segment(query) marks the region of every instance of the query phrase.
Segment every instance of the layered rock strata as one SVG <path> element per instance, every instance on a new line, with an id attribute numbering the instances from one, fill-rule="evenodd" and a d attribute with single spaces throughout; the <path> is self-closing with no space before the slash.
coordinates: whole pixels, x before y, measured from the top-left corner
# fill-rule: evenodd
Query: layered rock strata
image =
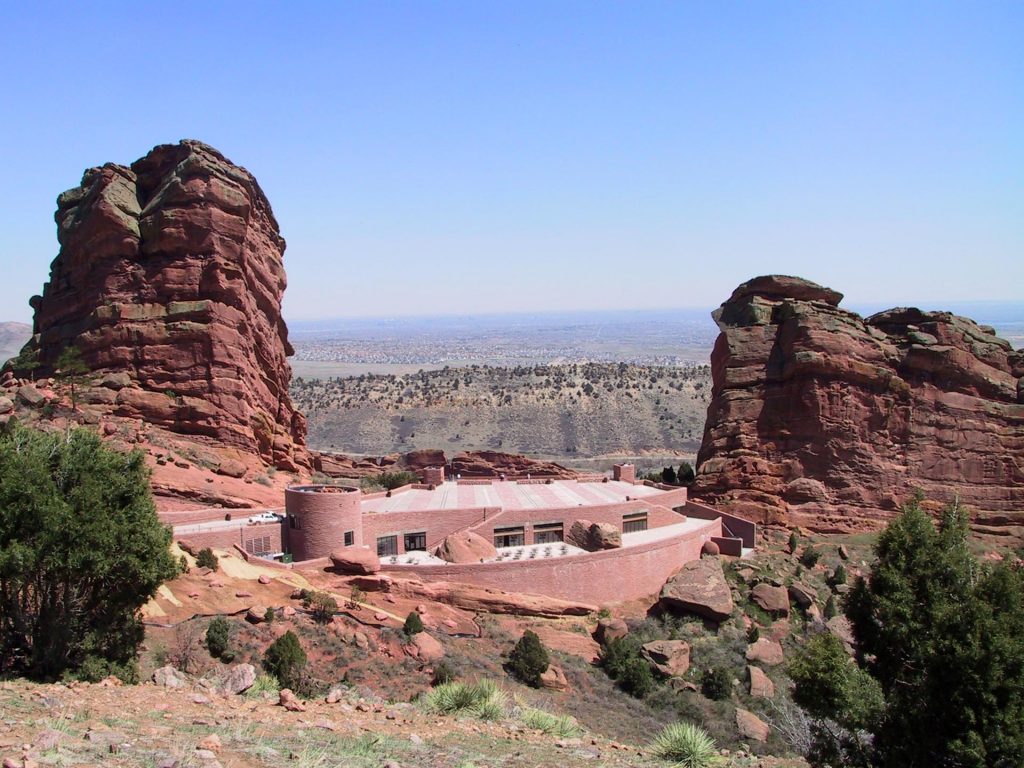
<path id="1" fill-rule="evenodd" d="M 111 164 L 85 171 L 81 185 L 59 196 L 56 216 L 60 248 L 41 296 L 33 297 L 34 319 L 33 336 L 21 358 L 38 363 L 34 375 L 51 375 L 63 350 L 74 345 L 91 373 L 112 374 L 83 399 L 117 416 L 137 418 L 169 431 L 202 438 L 260 456 L 264 462 L 293 471 L 311 465 L 304 444 L 306 419 L 293 409 L 288 390 L 291 371 L 286 358 L 292 351 L 280 309 L 286 282 L 282 258 L 285 247 L 269 202 L 253 176 L 208 145 L 187 139 L 175 145 L 160 145 L 129 167 Z"/>
<path id="2" fill-rule="evenodd" d="M 1024 353 L 1016 351 L 991 328 L 951 314 L 899 307 L 864 318 L 838 306 L 843 295 L 800 278 L 767 275 L 740 285 L 713 315 L 721 330 L 712 355 L 713 390 L 692 494 L 763 523 L 798 524 L 822 531 L 847 531 L 882 524 L 919 490 L 931 501 L 944 504 L 958 498 L 972 511 L 976 527 L 1024 525 Z"/>

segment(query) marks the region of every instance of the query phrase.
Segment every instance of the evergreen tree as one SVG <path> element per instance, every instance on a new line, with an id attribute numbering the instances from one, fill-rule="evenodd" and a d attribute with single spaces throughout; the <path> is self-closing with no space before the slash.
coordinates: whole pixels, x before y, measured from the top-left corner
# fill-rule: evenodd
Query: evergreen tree
<path id="1" fill-rule="evenodd" d="M 877 559 L 867 580 L 857 580 L 845 604 L 856 640 L 858 673 L 826 674 L 829 665 L 836 666 L 834 650 L 812 657 L 813 675 L 790 669 L 797 684 L 794 696 L 798 702 L 827 702 L 811 714 L 867 730 L 874 736 L 864 763 L 884 767 L 962 766 L 969 768 L 1024 765 L 1024 575 L 1007 564 L 984 567 L 968 551 L 967 515 L 957 504 L 946 509 L 937 528 L 916 501 L 905 509 L 880 536 L 875 549 Z M 865 700 L 867 686 L 860 672 L 869 674 L 882 697 L 878 718 L 860 718 L 854 705 Z"/>
<path id="2" fill-rule="evenodd" d="M 412 611 L 407 617 L 404 623 L 403 630 L 406 635 L 410 637 L 424 631 L 424 626 L 421 618 L 418 612 Z"/>
<path id="3" fill-rule="evenodd" d="M 218 616 L 211 621 L 207 628 L 205 639 L 207 648 L 211 656 L 215 658 L 220 658 L 228 650 L 229 646 L 230 626 L 228 621 L 223 617 Z"/>
<path id="4" fill-rule="evenodd" d="M 303 676 L 307 662 L 307 655 L 294 632 L 289 630 L 270 645 L 264 653 L 263 666 L 265 670 L 276 678 L 282 687 L 297 691 L 303 690 Z"/>
<path id="5" fill-rule="evenodd" d="M 76 387 L 85 375 L 90 370 L 77 347 L 68 345 L 61 353 L 56 362 L 56 377 L 61 381 L 68 383 L 70 387 L 70 394 L 73 408 L 77 408 Z"/>
<path id="6" fill-rule="evenodd" d="M 675 485 L 677 481 L 677 476 L 673 466 L 663 467 L 661 475 L 661 482 L 668 485 Z"/>
<path id="7" fill-rule="evenodd" d="M 695 479 L 695 471 L 692 465 L 687 461 L 685 461 L 680 464 L 677 474 L 677 479 L 679 484 L 685 486 L 691 485 Z"/>
<path id="8" fill-rule="evenodd" d="M 535 688 L 540 687 L 540 675 L 546 671 L 550 662 L 549 654 L 536 633 L 526 630 L 513 649 L 508 663 L 509 671 L 520 681 Z"/>
<path id="9" fill-rule="evenodd" d="M 149 486 L 149 473 L 141 452 L 123 453 L 107 448 L 96 434 L 82 428 L 62 433 L 43 433 L 16 426 L 0 433 L 0 674 L 22 674 L 39 679 L 52 679 L 87 668 L 91 677 L 118 672 L 129 678 L 143 630 L 138 611 L 164 581 L 177 575 L 177 563 L 169 552 L 171 532 L 158 521 Z"/>

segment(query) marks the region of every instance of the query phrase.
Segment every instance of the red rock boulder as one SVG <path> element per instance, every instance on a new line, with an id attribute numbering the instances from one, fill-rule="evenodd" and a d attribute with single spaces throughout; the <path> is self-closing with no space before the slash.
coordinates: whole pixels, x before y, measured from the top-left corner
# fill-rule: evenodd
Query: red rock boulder
<path id="1" fill-rule="evenodd" d="M 489 560 L 497 556 L 496 549 L 490 541 L 470 531 L 462 531 L 447 536 L 433 553 L 438 557 L 450 563 L 478 563 L 484 560 Z"/>
<path id="2" fill-rule="evenodd" d="M 341 574 L 358 575 L 371 575 L 379 572 L 381 568 L 380 559 L 376 553 L 365 547 L 348 547 L 331 553 L 329 557 L 334 571 Z"/>
<path id="3" fill-rule="evenodd" d="M 604 523 L 597 523 L 581 519 L 573 522 L 565 536 L 565 542 L 589 552 L 618 548 L 622 546 L 621 531 L 612 524 Z"/>

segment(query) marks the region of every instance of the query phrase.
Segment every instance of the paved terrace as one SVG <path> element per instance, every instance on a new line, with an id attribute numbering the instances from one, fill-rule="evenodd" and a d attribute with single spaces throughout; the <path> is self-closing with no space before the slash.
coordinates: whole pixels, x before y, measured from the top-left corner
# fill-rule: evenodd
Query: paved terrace
<path id="1" fill-rule="evenodd" d="M 627 497 L 637 499 L 656 497 L 665 492 L 655 488 L 616 481 L 579 483 L 573 480 L 556 480 L 549 484 L 538 483 L 520 484 L 515 481 L 495 481 L 489 485 L 458 484 L 449 480 L 432 491 L 425 489 L 410 489 L 385 497 L 361 500 L 361 512 L 400 512 L 489 507 L 510 510 L 559 508 L 607 504 L 625 501 Z"/>

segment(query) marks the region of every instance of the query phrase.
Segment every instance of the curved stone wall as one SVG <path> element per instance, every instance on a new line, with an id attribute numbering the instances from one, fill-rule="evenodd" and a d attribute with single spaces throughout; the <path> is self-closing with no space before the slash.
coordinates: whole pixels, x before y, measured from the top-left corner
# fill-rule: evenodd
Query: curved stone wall
<path id="1" fill-rule="evenodd" d="M 285 492 L 286 506 L 285 534 L 287 551 L 291 553 L 296 562 L 329 556 L 331 552 L 345 546 L 345 533 L 352 532 L 352 546 L 363 546 L 361 495 L 360 490 L 331 486 L 306 485 L 289 487 Z"/>
<path id="2" fill-rule="evenodd" d="M 685 563 L 700 558 L 703 542 L 722 535 L 721 519 L 717 518 L 698 528 L 675 536 L 639 545 L 567 557 L 523 561 L 438 565 L 387 565 L 382 570 L 397 576 L 414 576 L 425 581 L 451 581 L 498 589 L 508 592 L 536 594 L 568 600 L 599 604 L 642 598 L 658 592 L 669 577 Z"/>

